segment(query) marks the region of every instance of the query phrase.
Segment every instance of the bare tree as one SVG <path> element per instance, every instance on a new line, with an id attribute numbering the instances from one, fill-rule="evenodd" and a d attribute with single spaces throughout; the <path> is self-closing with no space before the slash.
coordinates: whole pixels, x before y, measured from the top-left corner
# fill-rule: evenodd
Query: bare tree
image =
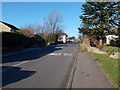
<path id="1" fill-rule="evenodd" d="M 18 33 L 25 35 L 27 37 L 33 37 L 34 36 L 33 32 L 29 31 L 31 30 L 25 29 L 20 29 L 22 30 L 18 30 Z"/>
<path id="2" fill-rule="evenodd" d="M 33 24 L 35 25 L 31 24 L 23 27 L 25 28 L 23 29 L 28 29 L 29 30 L 34 34 L 41 33 L 42 28 L 41 25 L 39 25 Z"/>
<path id="3" fill-rule="evenodd" d="M 60 34 L 58 33 L 64 33 L 63 27 L 61 26 L 57 26 L 55 32 L 56 33 Z"/>
<path id="4" fill-rule="evenodd" d="M 49 30 L 50 33 L 56 33 L 54 32 L 58 29 L 58 25 L 59 27 L 60 25 L 63 20 L 61 15 L 54 10 L 51 10 L 48 16 L 45 24 L 46 30 Z"/>

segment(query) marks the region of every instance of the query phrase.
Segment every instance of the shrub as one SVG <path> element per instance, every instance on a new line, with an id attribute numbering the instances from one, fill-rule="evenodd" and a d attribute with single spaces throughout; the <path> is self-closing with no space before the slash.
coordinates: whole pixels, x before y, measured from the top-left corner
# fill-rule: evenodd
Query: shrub
<path id="1" fill-rule="evenodd" d="M 83 52 L 87 51 L 87 49 L 85 43 L 80 43 L 80 51 Z"/>
<path id="2" fill-rule="evenodd" d="M 25 29 L 20 29 L 22 30 L 18 30 L 17 33 L 24 35 L 27 37 L 33 37 L 34 35 L 34 34 L 31 30 Z"/>
<path id="3" fill-rule="evenodd" d="M 119 47 L 120 47 L 120 38 L 116 38 L 115 40 L 111 40 L 110 43 L 110 45 L 108 46 Z"/>
<path id="4" fill-rule="evenodd" d="M 6 32 L 2 32 L 1 34 L 0 32 L 0 36 L 2 36 L 2 46 L 5 48 L 14 48 L 12 47 L 25 48 L 36 47 L 45 46 L 46 44 L 45 45 L 45 41 L 41 36 L 37 35 L 34 35 L 34 37 L 28 37 L 22 34 L 18 33 Z"/>
<path id="5" fill-rule="evenodd" d="M 57 42 L 58 36 L 57 34 L 50 34 L 48 35 L 46 40 L 49 42 Z"/>
<path id="6" fill-rule="evenodd" d="M 45 40 L 39 35 L 35 35 L 35 36 L 31 38 L 31 42 L 37 44 L 37 46 L 45 46 Z"/>
<path id="7" fill-rule="evenodd" d="M 24 47 L 25 44 L 28 40 L 29 39 L 25 36 L 21 34 L 8 32 L 4 32 L 0 34 L 2 34 L 2 43 L 3 47 L 11 48 L 12 47 Z"/>
<path id="8" fill-rule="evenodd" d="M 117 38 L 115 42 L 117 47 L 120 47 L 120 38 Z"/>
<path id="9" fill-rule="evenodd" d="M 104 49 L 104 45 L 96 45 L 96 47 L 100 49 L 101 51 L 103 47 Z"/>
<path id="10" fill-rule="evenodd" d="M 97 39 L 93 38 L 91 38 L 90 41 L 90 46 L 95 47 L 98 45 L 99 45 L 99 41 Z"/>
<path id="11" fill-rule="evenodd" d="M 115 47 L 116 46 L 116 42 L 113 40 L 110 41 L 110 46 L 114 46 Z"/>

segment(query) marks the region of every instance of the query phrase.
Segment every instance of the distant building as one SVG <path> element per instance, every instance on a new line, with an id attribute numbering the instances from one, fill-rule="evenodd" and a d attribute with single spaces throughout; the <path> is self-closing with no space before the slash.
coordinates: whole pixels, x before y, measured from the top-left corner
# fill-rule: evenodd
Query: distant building
<path id="1" fill-rule="evenodd" d="M 106 38 L 106 43 L 109 44 L 110 44 L 110 41 L 113 40 L 115 41 L 117 37 L 118 39 L 118 36 L 114 35 L 107 35 Z"/>
<path id="2" fill-rule="evenodd" d="M 0 32 L 17 32 L 15 31 L 20 29 L 12 25 L 5 22 L 0 21 Z"/>
<path id="3" fill-rule="evenodd" d="M 106 38 L 106 43 L 109 44 L 110 44 L 110 41 L 113 40 L 115 41 L 117 37 L 118 39 L 118 35 L 107 35 Z M 109 30 L 111 31 L 115 31 L 115 33 L 119 33 L 118 32 L 119 27 L 117 26 Z"/>
<path id="4" fill-rule="evenodd" d="M 62 33 L 58 34 L 58 42 L 61 42 L 66 43 L 67 41 L 67 34 L 65 33 Z"/>
<path id="5" fill-rule="evenodd" d="M 68 36 L 67 41 L 75 41 L 75 37 L 73 36 L 74 37 L 69 37 Z"/>

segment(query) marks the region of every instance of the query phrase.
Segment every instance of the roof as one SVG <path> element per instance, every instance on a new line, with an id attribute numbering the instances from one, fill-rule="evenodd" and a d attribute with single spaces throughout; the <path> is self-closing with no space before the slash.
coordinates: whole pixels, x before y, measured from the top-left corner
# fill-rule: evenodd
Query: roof
<path id="1" fill-rule="evenodd" d="M 1 22 L 7 26 L 13 29 L 20 30 L 19 28 L 15 27 L 15 26 L 2 21 L 0 21 Z"/>

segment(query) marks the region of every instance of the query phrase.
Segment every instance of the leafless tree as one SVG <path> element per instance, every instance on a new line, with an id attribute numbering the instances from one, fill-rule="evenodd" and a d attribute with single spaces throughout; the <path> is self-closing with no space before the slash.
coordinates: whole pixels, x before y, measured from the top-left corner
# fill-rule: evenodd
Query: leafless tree
<path id="1" fill-rule="evenodd" d="M 29 24 L 31 25 L 27 25 L 20 28 L 22 29 L 18 31 L 20 33 L 28 37 L 33 37 L 34 35 L 42 32 L 42 28 L 41 25 L 33 24 Z"/>
<path id="2" fill-rule="evenodd" d="M 41 29 L 42 29 L 41 25 L 31 24 L 23 27 L 25 28 L 23 29 L 28 29 L 29 30 L 34 34 L 41 33 Z"/>
<path id="3" fill-rule="evenodd" d="M 63 20 L 61 15 L 54 10 L 51 10 L 49 13 L 48 18 L 47 16 L 45 26 L 46 30 L 47 30 L 51 33 L 56 33 L 54 32 L 58 29 L 58 25 L 59 27 L 60 25 Z"/>
<path id="4" fill-rule="evenodd" d="M 57 26 L 55 32 L 56 33 L 60 34 L 58 33 L 64 33 L 63 26 Z"/>
<path id="5" fill-rule="evenodd" d="M 20 29 L 22 30 L 18 30 L 18 33 L 25 35 L 27 37 L 33 37 L 34 36 L 33 32 L 29 31 L 31 30 L 25 29 Z"/>

